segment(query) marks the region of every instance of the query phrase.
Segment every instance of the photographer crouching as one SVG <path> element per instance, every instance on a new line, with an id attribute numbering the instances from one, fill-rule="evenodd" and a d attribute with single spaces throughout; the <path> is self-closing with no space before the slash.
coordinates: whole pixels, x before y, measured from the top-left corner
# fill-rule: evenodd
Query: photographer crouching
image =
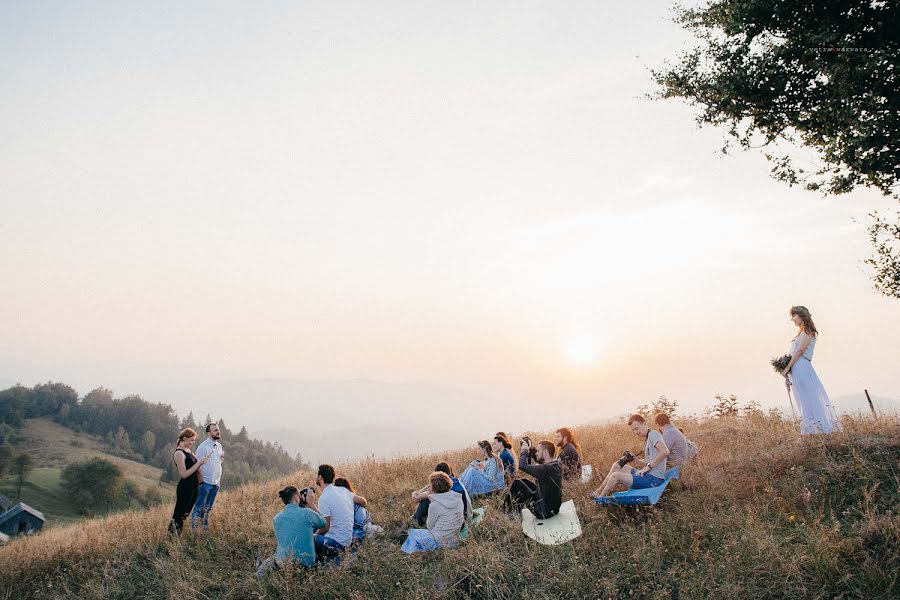
<path id="1" fill-rule="evenodd" d="M 642 489 L 659 486 L 663 483 L 665 475 L 667 458 L 670 452 L 659 432 L 648 427 L 643 417 L 638 414 L 632 414 L 628 420 L 628 425 L 634 434 L 645 439 L 645 460 L 637 459 L 630 451 L 626 450 L 621 458 L 613 463 L 608 474 L 600 488 L 591 493 L 591 497 L 603 497 L 611 494 L 616 486 L 621 484 L 627 489 Z M 626 467 L 630 462 L 638 467 Z"/>
<path id="2" fill-rule="evenodd" d="M 291 563 L 303 567 L 312 567 L 317 560 L 314 539 L 314 534 L 317 529 L 325 527 L 326 523 L 317 506 L 315 490 L 311 488 L 300 489 L 290 484 L 279 492 L 279 497 L 285 506 L 283 510 L 273 517 L 273 526 L 277 544 L 275 555 L 257 565 L 257 577 L 261 578 L 276 568 Z"/>
<path id="3" fill-rule="evenodd" d="M 553 442 L 545 440 L 533 446 L 529 437 L 523 437 L 521 441 L 521 449 L 519 461 L 519 470 L 534 477 L 536 481 L 521 478 L 514 480 L 504 501 L 503 508 L 505 512 L 519 513 L 523 507 L 527 507 L 538 519 L 546 519 L 558 514 L 562 501 L 563 466 L 556 458 L 556 446 Z"/>

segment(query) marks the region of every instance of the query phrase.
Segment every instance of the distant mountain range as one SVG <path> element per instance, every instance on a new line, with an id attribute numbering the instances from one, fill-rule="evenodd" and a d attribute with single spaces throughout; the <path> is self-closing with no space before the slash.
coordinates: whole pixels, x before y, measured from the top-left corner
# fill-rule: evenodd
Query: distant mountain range
<path id="1" fill-rule="evenodd" d="M 400 425 L 372 424 L 318 432 L 313 432 L 284 428 L 271 428 L 255 431 L 254 436 L 279 443 L 289 452 L 302 454 L 305 460 L 314 465 L 323 462 L 347 462 L 369 457 L 385 458 L 391 456 L 412 455 L 459 448 L 471 442 L 474 446 L 475 437 L 465 432 L 436 429 L 425 429 Z M 385 449 L 390 449 L 390 454 L 385 454 Z"/>
<path id="2" fill-rule="evenodd" d="M 212 384 L 198 384 L 168 388 L 148 386 L 146 397 L 171 403 L 182 416 L 192 409 L 196 419 L 202 422 L 208 412 L 215 420 L 224 416 L 226 423 L 244 423 L 253 436 L 281 444 L 288 452 L 299 453 L 311 463 L 350 461 L 374 455 L 378 457 L 457 448 L 484 438 L 494 432 L 485 428 L 485 424 L 497 424 L 513 433 L 533 427 L 546 427 L 544 414 L 534 411 L 511 411 L 509 402 L 492 398 L 484 392 L 420 382 L 387 382 L 364 379 L 343 380 L 246 379 Z M 869 412 L 868 406 L 862 393 L 833 398 L 838 411 L 848 414 Z M 900 413 L 900 401 L 882 396 L 872 396 L 878 414 Z M 617 416 L 599 418 L 586 422 L 557 415 L 563 423 L 602 424 L 619 420 L 628 414 L 624 412 Z M 541 422 L 523 422 L 526 416 Z"/>
<path id="3" fill-rule="evenodd" d="M 871 414 L 870 408 L 867 399 L 863 393 L 851 394 L 832 398 L 832 403 L 837 411 L 842 414 L 846 414 L 850 415 L 858 413 Z M 882 396 L 871 395 L 872 402 L 878 415 L 887 414 L 900 414 L 900 400 L 895 399 Z"/>
<path id="4" fill-rule="evenodd" d="M 522 424 L 500 403 L 491 401 L 462 389 L 431 384 L 382 382 L 369 380 L 329 381 L 277 379 L 252 379 L 217 384 L 201 385 L 155 392 L 149 397 L 164 398 L 184 415 L 189 407 L 200 421 L 208 411 L 214 419 L 227 414 L 226 424 L 235 414 L 254 436 L 280 444 L 291 453 L 299 452 L 307 461 L 349 461 L 372 455 L 380 457 L 455 448 L 482 439 L 494 431 L 484 431 L 480 424 L 487 422 L 503 423 L 512 430 L 522 429 Z"/>

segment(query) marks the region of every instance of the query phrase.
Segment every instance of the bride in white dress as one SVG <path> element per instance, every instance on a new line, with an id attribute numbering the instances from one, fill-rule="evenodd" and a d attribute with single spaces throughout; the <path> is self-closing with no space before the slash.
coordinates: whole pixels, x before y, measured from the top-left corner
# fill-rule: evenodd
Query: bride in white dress
<path id="1" fill-rule="evenodd" d="M 793 323 L 799 327 L 799 331 L 792 344 L 790 352 L 791 360 L 782 373 L 785 377 L 789 377 L 793 387 L 794 396 L 801 414 L 801 435 L 824 433 L 830 433 L 843 430 L 826 392 L 811 363 L 818 334 L 808 309 L 802 306 L 795 306 L 790 309 L 790 316 Z"/>

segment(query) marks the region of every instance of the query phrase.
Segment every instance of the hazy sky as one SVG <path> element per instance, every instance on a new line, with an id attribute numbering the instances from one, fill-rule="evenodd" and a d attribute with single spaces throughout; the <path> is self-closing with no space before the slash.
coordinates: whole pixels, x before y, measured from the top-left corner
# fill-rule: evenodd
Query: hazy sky
<path id="1" fill-rule="evenodd" d="M 668 19 L 670 2 L 77 2 L 0 1 L 0 384 L 64 379 L 84 392 L 103 384 L 122 394 L 191 384 L 262 378 L 407 382 L 453 386 L 503 412 L 533 405 L 549 426 L 554 403 L 563 419 L 578 421 L 626 411 L 665 392 L 692 410 L 707 405 L 717 391 L 772 405 L 784 401 L 784 389 L 767 362 L 787 350 L 794 332 L 786 313 L 792 304 L 808 305 L 821 331 L 815 365 L 833 397 L 867 388 L 883 396 L 900 396 L 900 305 L 873 292 L 861 261 L 867 256 L 864 214 L 892 204 L 869 191 L 831 200 L 775 182 L 759 153 L 721 157 L 722 130 L 697 130 L 688 106 L 644 99 L 653 88 L 647 72 L 683 47 L 687 38 Z M 260 408 L 250 401 L 227 416 L 241 422 Z M 350 397 L 361 412 L 378 411 L 377 403 Z"/>

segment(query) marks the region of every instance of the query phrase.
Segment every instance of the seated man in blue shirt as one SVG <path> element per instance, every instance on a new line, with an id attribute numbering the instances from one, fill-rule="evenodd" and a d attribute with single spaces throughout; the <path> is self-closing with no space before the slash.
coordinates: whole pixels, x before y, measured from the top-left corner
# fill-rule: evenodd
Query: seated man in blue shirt
<path id="1" fill-rule="evenodd" d="M 273 518 L 273 525 L 277 543 L 276 554 L 262 563 L 258 568 L 257 575 L 261 577 L 277 566 L 293 563 L 305 567 L 314 566 L 316 559 L 314 536 L 315 531 L 325 526 L 325 519 L 319 514 L 314 490 L 310 488 L 300 490 L 294 486 L 288 486 L 279 492 L 279 496 L 285 505 L 284 509 Z"/>

